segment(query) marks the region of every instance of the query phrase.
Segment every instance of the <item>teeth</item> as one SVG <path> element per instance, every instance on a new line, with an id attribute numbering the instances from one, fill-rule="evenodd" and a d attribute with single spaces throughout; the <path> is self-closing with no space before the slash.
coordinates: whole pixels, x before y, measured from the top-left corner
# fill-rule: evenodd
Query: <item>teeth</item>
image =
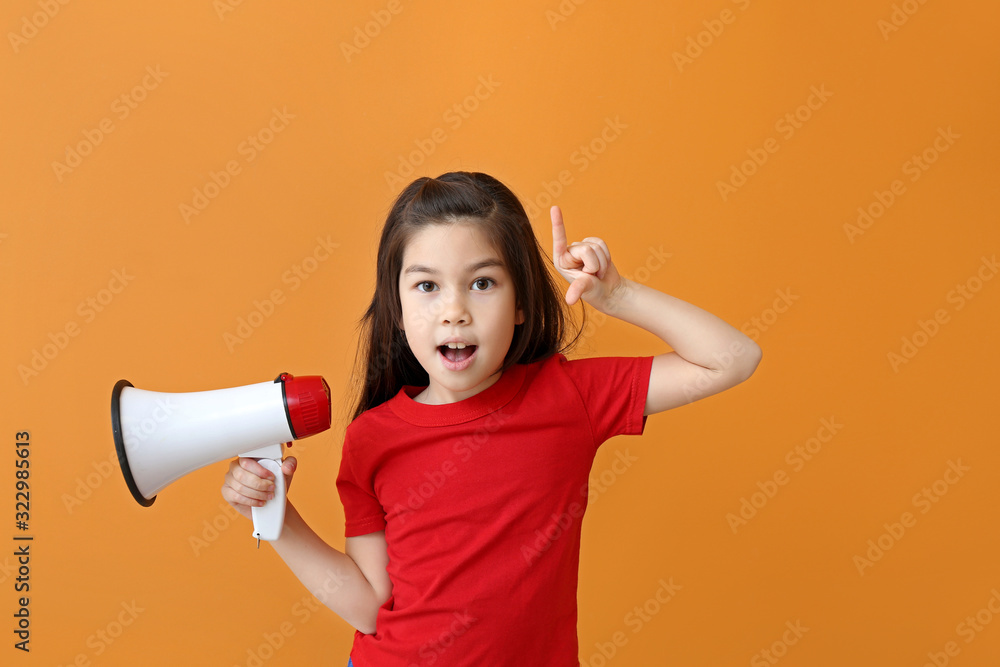
<path id="1" fill-rule="evenodd" d="M 467 346 L 463 343 L 457 343 L 453 342 L 451 343 L 447 343 L 446 346 L 452 349 L 463 349 Z"/>

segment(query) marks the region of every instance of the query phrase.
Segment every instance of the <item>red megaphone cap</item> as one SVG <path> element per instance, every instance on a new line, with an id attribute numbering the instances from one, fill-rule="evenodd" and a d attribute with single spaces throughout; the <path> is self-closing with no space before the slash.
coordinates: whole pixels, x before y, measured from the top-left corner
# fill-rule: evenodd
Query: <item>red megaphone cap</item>
<path id="1" fill-rule="evenodd" d="M 307 376 L 295 377 L 287 373 L 282 373 L 275 382 L 282 382 L 286 412 L 294 439 L 299 439 L 323 432 L 331 427 L 331 398 L 329 386 L 322 376 Z"/>

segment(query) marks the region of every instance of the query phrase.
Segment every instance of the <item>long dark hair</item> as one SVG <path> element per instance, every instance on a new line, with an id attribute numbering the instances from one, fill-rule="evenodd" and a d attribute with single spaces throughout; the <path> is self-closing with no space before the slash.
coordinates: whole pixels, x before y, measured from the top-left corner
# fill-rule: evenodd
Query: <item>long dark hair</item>
<path id="1" fill-rule="evenodd" d="M 501 367 L 501 372 L 518 363 L 531 363 L 570 349 L 576 344 L 585 324 L 586 313 L 572 340 L 564 344 L 567 337 L 568 308 L 550 270 L 551 260 L 542 250 L 523 207 L 513 192 L 497 179 L 483 173 L 449 172 L 435 178 L 421 177 L 406 186 L 392 205 L 382 231 L 378 249 L 374 294 L 366 312 L 358 323 L 359 337 L 353 379 L 357 394 L 351 422 L 365 411 L 393 398 L 404 385 L 426 386 L 430 379 L 409 348 L 401 328 L 402 316 L 399 293 L 399 279 L 405 247 L 412 235 L 428 225 L 466 221 L 480 226 L 506 265 L 514 286 L 517 308 L 523 309 L 525 321 L 516 326 L 510 348 Z"/>

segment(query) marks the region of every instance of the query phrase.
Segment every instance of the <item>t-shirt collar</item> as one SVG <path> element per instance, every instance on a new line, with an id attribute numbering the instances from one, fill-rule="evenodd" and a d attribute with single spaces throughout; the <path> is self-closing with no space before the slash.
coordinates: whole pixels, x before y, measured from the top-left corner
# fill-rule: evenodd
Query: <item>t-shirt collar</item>
<path id="1" fill-rule="evenodd" d="M 483 417 L 503 407 L 516 395 L 521 388 L 526 374 L 526 366 L 522 364 L 515 364 L 503 372 L 498 380 L 484 390 L 473 396 L 453 403 L 433 405 L 416 402 L 413 397 L 427 387 L 403 386 L 388 404 L 396 415 L 407 422 L 420 426 L 444 426 L 462 423 Z"/>

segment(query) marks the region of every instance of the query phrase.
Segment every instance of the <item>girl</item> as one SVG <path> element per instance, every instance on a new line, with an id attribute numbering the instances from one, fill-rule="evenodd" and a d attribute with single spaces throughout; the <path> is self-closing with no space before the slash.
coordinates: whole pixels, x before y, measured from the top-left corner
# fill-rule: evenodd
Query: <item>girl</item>
<path id="1" fill-rule="evenodd" d="M 554 267 L 570 284 L 562 300 L 521 203 L 506 186 L 486 174 L 456 172 L 414 181 L 396 199 L 386 221 L 379 244 L 375 293 L 362 322 L 361 390 L 345 438 L 337 486 L 346 516 L 345 553 L 328 546 L 310 529 L 289 501 L 281 539 L 270 543 L 307 589 L 357 629 L 349 665 L 364 667 L 547 665 L 551 667 L 578 666 L 576 594 L 582 517 L 587 504 L 589 472 L 598 447 L 613 435 L 642 434 L 647 416 L 720 392 L 750 377 L 762 356 L 755 342 L 708 311 L 621 277 L 603 240 L 592 236 L 568 245 L 560 208 L 551 207 Z M 674 350 L 654 357 L 609 357 L 569 360 L 563 355 L 579 337 L 566 344 L 565 308 L 582 299 L 601 312 L 651 331 Z M 221 493 L 244 516 L 269 499 L 274 477 L 252 459 L 232 461 Z M 297 462 L 289 456 L 281 468 L 289 484 Z"/>

